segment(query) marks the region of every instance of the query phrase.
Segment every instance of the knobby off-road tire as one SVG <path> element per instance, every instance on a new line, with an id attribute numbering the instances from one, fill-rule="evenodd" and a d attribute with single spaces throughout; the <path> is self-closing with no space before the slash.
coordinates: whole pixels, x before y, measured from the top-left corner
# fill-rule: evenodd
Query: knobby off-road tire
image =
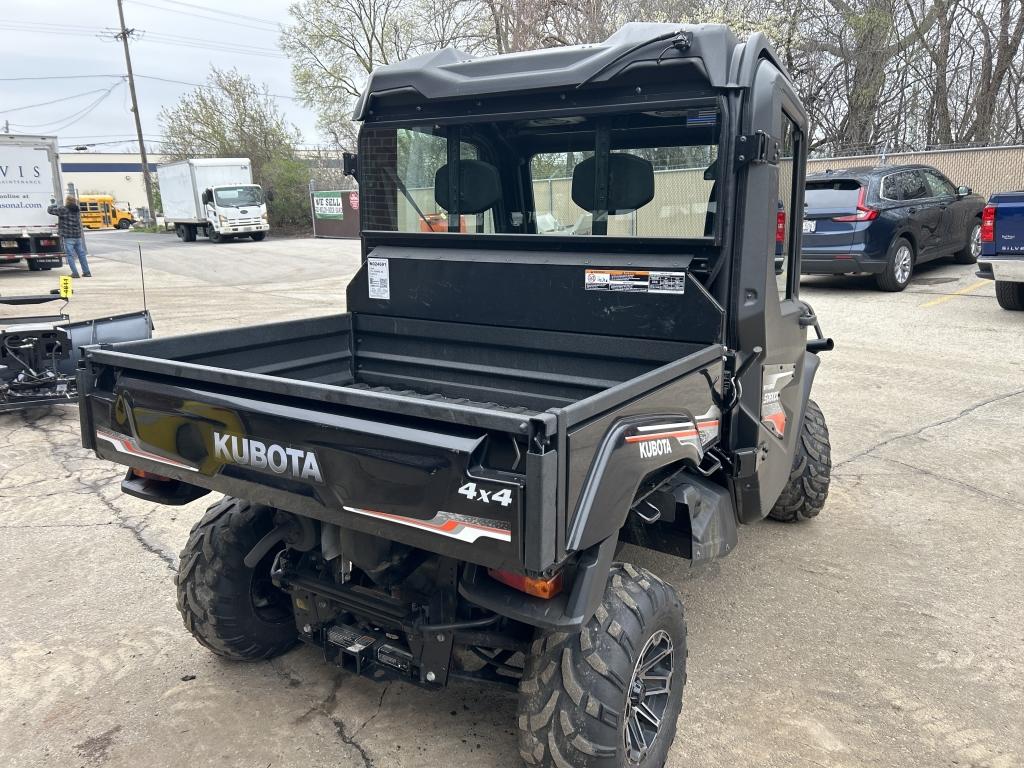
<path id="1" fill-rule="evenodd" d="M 1000 307 L 1007 310 L 1014 310 L 1019 311 L 1024 310 L 1024 283 L 1004 281 L 995 281 L 995 290 L 997 301 Z"/>
<path id="2" fill-rule="evenodd" d="M 536 639 L 527 657 L 520 688 L 518 715 L 520 754 L 527 765 L 548 768 L 662 768 L 675 734 L 686 678 L 686 629 L 683 605 L 675 589 L 647 571 L 624 563 L 613 564 L 603 601 L 580 633 L 548 633 Z M 638 718 L 650 728 L 654 724 L 639 715 L 635 703 L 640 697 L 635 685 L 640 670 L 666 649 L 672 649 L 649 669 L 651 676 L 644 680 L 648 711 L 654 712 L 660 724 L 649 737 L 649 750 L 638 759 L 627 750 L 626 727 Z M 667 693 L 655 693 L 667 684 Z"/>
<path id="3" fill-rule="evenodd" d="M 289 650 L 298 640 L 290 598 L 271 584 L 270 568 L 279 548 L 268 553 L 255 568 L 251 569 L 244 564 L 244 558 L 264 535 L 273 528 L 275 509 L 228 496 L 209 508 L 202 519 L 192 528 L 188 542 L 181 554 L 177 578 L 177 604 L 186 627 L 201 644 L 219 656 L 234 660 L 256 660 L 273 658 Z"/>
<path id="4" fill-rule="evenodd" d="M 813 400 L 809 400 L 799 438 L 790 479 L 768 516 L 775 520 L 785 522 L 795 522 L 816 517 L 824 506 L 829 490 L 831 464 L 829 432 L 821 409 Z"/>

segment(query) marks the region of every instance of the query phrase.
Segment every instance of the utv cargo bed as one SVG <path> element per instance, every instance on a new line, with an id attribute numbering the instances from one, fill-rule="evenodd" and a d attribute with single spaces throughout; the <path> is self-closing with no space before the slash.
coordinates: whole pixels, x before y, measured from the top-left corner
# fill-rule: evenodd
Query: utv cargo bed
<path id="1" fill-rule="evenodd" d="M 604 527 L 582 526 L 591 506 L 615 508 L 631 499 L 641 476 L 672 460 L 700 461 L 705 447 L 719 433 L 714 391 L 721 389 L 722 346 L 365 315 L 338 315 L 87 349 L 82 373 L 84 443 L 102 456 L 178 482 L 175 492 L 183 504 L 212 489 L 272 505 L 436 551 L 440 545 L 467 561 L 541 569 L 563 558 L 566 552 L 592 545 Z M 661 423 L 677 423 L 685 416 L 672 405 L 697 402 L 705 404 L 692 446 L 658 447 L 664 454 L 646 456 L 624 441 L 623 429 L 635 429 L 630 414 L 662 414 Z M 591 469 L 627 444 L 644 466 L 635 478 Z M 124 490 L 166 502 L 167 484 L 129 476 Z M 540 535 L 554 528 L 560 533 L 554 539 Z M 424 507 L 438 512 L 424 520 Z"/>

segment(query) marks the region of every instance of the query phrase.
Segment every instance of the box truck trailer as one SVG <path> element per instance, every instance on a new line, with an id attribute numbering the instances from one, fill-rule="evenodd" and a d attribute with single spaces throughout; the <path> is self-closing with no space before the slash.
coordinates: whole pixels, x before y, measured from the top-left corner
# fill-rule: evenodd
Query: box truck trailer
<path id="1" fill-rule="evenodd" d="M 173 226 L 179 238 L 186 242 L 193 242 L 198 235 L 207 236 L 213 243 L 237 237 L 249 237 L 257 241 L 264 239 L 269 229 L 266 201 L 267 197 L 259 184 L 252 183 L 251 164 L 248 158 L 208 158 L 185 160 L 162 165 L 157 168 L 165 225 Z"/>
<path id="2" fill-rule="evenodd" d="M 48 270 L 62 265 L 64 247 L 58 231 L 58 219 L 47 212 L 48 205 L 62 197 L 58 148 L 56 137 L 0 134 L 0 264 L 11 264 L 24 261 L 32 271 Z"/>

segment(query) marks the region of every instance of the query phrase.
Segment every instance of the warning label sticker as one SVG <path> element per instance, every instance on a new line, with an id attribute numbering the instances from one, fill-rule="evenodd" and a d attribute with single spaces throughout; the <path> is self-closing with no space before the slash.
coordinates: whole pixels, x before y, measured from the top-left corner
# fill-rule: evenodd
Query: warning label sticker
<path id="1" fill-rule="evenodd" d="M 661 294 L 681 294 L 685 293 L 686 272 L 667 272 L 628 270 L 597 270 L 587 269 L 585 275 L 585 290 L 656 293 Z"/>
<path id="2" fill-rule="evenodd" d="M 377 258 L 367 258 L 368 282 L 368 291 L 370 299 L 384 300 L 390 300 L 389 259 Z"/>

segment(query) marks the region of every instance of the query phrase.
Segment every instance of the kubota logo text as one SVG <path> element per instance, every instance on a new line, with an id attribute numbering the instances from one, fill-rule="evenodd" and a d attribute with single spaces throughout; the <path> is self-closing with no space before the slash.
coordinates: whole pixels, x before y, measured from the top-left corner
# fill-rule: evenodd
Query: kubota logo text
<path id="1" fill-rule="evenodd" d="M 228 434 L 223 434 L 214 431 L 214 452 L 217 459 L 258 469 L 267 469 L 277 474 L 288 474 L 299 479 L 311 479 L 319 482 L 323 481 L 316 455 L 313 451 L 308 451 Z"/>

